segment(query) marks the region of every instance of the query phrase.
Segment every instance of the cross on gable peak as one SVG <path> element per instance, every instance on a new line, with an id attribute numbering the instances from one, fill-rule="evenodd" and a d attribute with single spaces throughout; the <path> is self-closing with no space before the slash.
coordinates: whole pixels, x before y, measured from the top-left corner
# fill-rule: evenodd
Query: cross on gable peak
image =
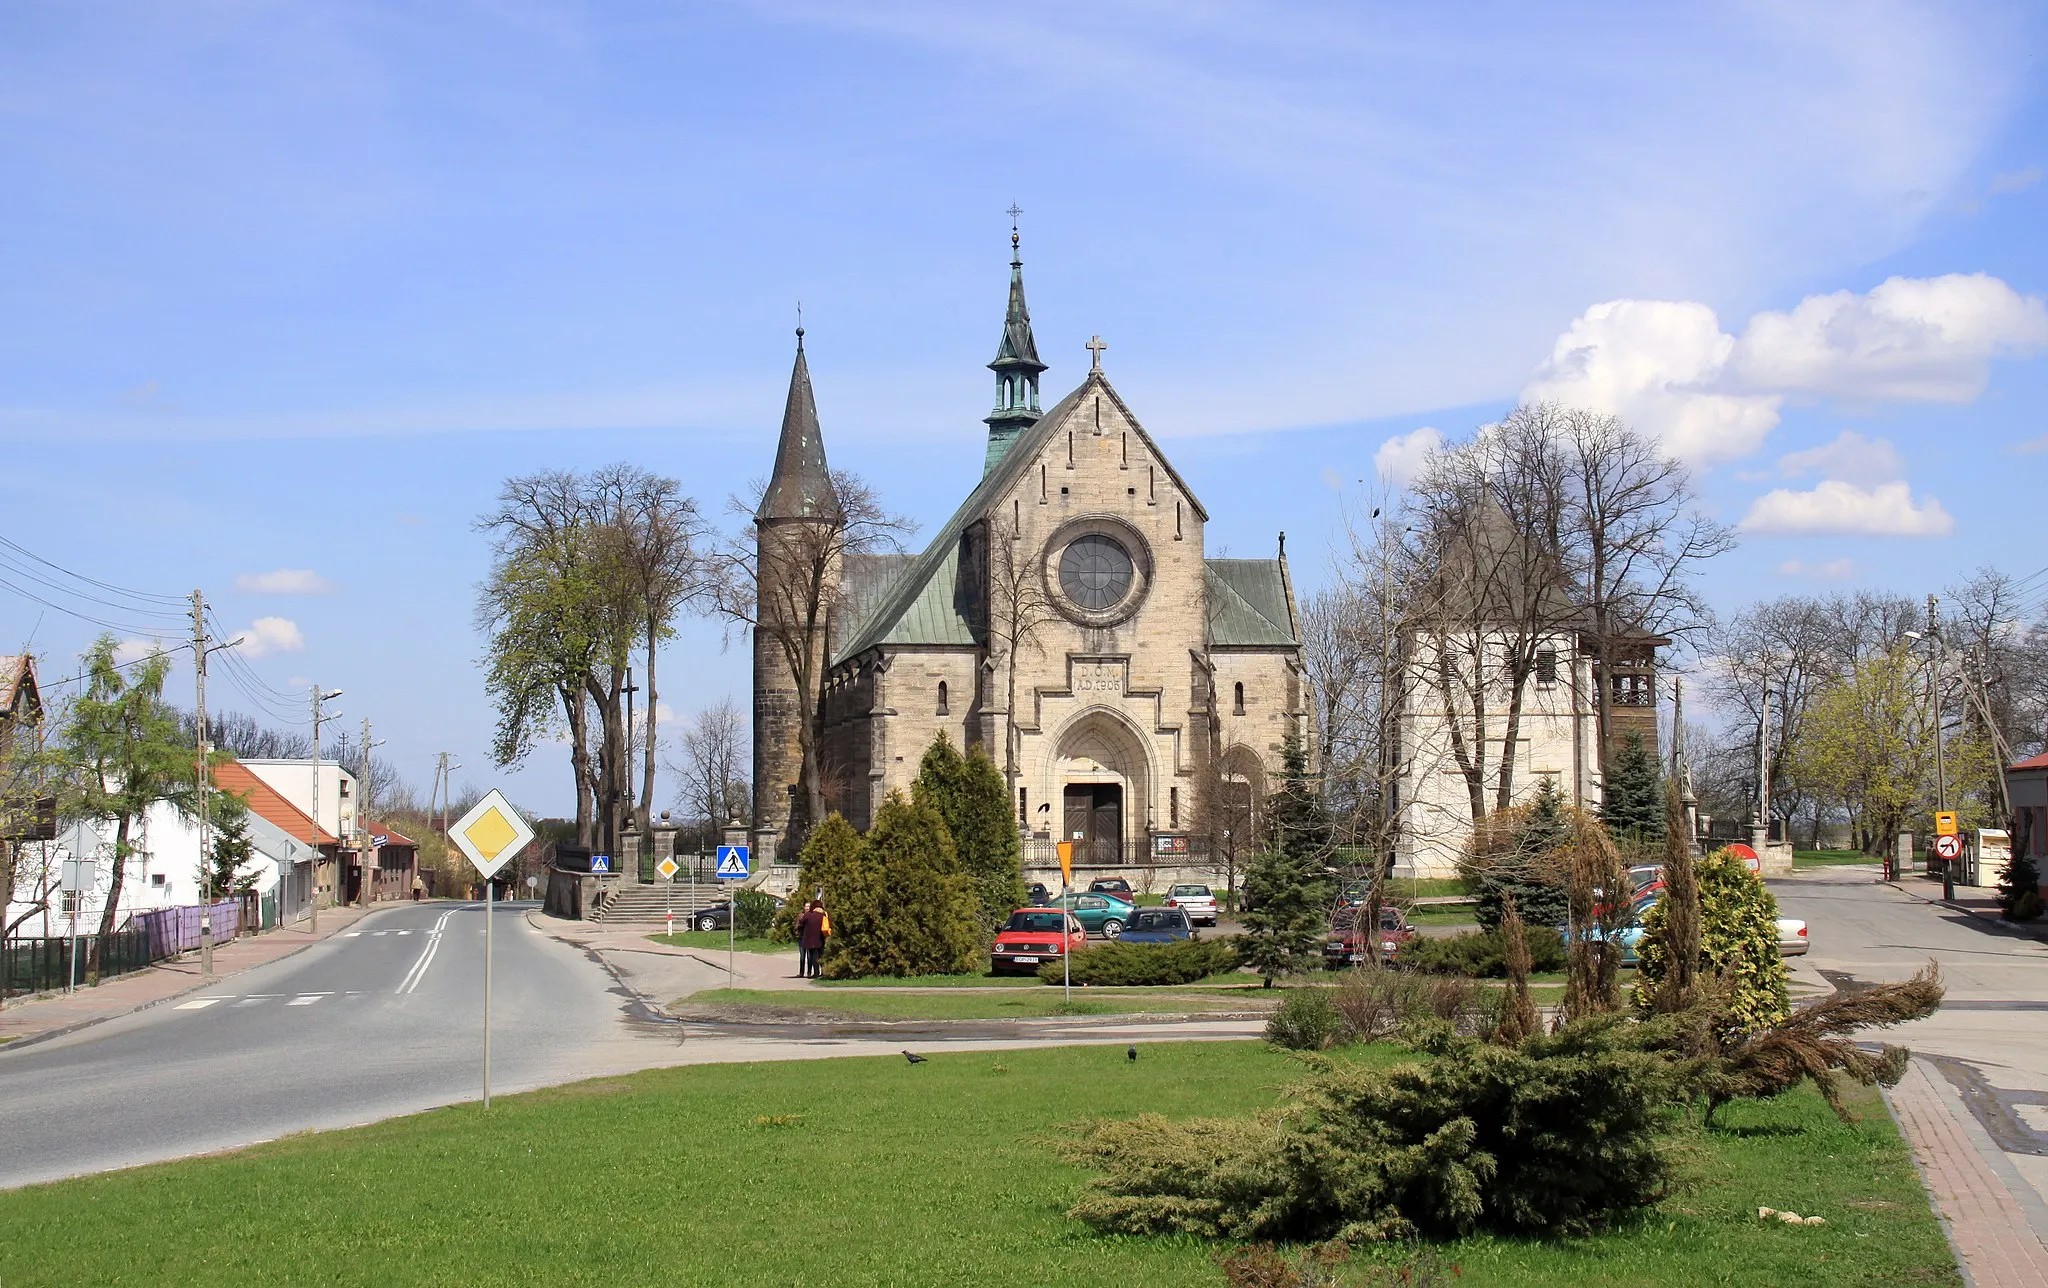
<path id="1" fill-rule="evenodd" d="M 1091 351 L 1092 359 L 1091 370 L 1101 371 L 1101 354 L 1108 346 L 1099 335 L 1093 335 L 1084 347 Z"/>

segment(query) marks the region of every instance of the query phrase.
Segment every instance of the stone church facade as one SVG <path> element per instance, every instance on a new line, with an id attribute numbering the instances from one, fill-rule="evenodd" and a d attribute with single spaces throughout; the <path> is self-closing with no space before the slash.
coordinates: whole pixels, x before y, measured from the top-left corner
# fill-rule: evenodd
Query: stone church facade
<path id="1" fill-rule="evenodd" d="M 1076 864 L 1106 870 L 1185 853 L 1197 824 L 1198 788 L 1268 794 L 1289 733 L 1306 734 L 1306 697 L 1299 620 L 1283 542 L 1272 559 L 1210 559 L 1203 544 L 1208 512 L 1101 370 L 1101 341 L 1090 340 L 1092 367 L 1072 391 L 1041 412 L 1038 358 L 1013 234 L 1010 293 L 994 370 L 997 406 L 985 419 L 984 476 L 920 554 L 846 554 L 834 565 L 815 698 L 798 696 L 786 654 L 756 631 L 754 845 L 782 863 L 801 758 L 796 715 L 816 701 L 826 802 L 864 830 L 888 791 L 908 788 L 934 737 L 985 750 L 1007 777 L 1029 867 L 1048 863 L 1053 840 L 1076 840 Z M 839 521 L 800 342 L 776 463 L 756 524 L 768 569 L 767 544 Z M 764 574 L 760 612 L 788 611 Z"/>

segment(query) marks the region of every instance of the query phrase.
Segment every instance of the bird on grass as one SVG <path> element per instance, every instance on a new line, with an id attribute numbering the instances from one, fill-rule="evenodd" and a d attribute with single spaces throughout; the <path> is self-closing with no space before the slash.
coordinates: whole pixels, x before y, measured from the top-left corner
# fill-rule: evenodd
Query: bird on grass
<path id="1" fill-rule="evenodd" d="M 1138 1051 L 1134 1044 L 1128 1047 L 1126 1054 L 1128 1062 L 1135 1062 L 1138 1060 Z"/>
<path id="2" fill-rule="evenodd" d="M 927 1062 L 927 1057 L 906 1050 L 902 1052 L 909 1064 L 917 1064 Z"/>

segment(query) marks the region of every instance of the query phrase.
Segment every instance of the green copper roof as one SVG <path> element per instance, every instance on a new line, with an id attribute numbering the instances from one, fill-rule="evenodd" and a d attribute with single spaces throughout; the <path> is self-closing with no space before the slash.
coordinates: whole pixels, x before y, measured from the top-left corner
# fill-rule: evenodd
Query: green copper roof
<path id="1" fill-rule="evenodd" d="M 1017 239 L 1013 232 L 1013 258 L 1005 323 L 996 358 L 988 365 L 993 369 L 1022 366 L 1042 371 L 1046 368 L 1037 355 L 1022 279 L 1021 258 L 1017 251 Z"/>
<path id="2" fill-rule="evenodd" d="M 838 521 L 842 513 L 827 467 L 818 418 L 803 345 L 803 329 L 797 328 L 797 348 L 773 471 L 756 517 L 760 520 L 819 519 Z"/>
<path id="3" fill-rule="evenodd" d="M 1211 558 L 1205 561 L 1210 641 L 1213 646 L 1294 646 L 1299 643 L 1292 628 L 1283 569 L 1280 560 Z"/>

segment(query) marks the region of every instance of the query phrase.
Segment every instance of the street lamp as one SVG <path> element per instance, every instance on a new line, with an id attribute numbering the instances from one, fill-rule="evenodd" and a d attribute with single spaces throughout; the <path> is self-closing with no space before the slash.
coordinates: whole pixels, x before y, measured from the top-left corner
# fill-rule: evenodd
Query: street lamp
<path id="1" fill-rule="evenodd" d="M 317 684 L 312 686 L 313 748 L 311 783 L 311 812 L 315 835 L 308 838 L 314 849 L 312 864 L 312 888 L 309 893 L 309 934 L 317 936 L 317 919 L 320 855 L 317 839 L 320 815 L 319 773 L 321 761 L 320 746 L 320 730 L 324 721 L 337 718 L 339 714 L 323 715 L 322 704 L 343 695 L 343 690 L 323 691 Z M 337 806 L 335 835 L 338 843 L 340 832 L 339 810 Z"/>

